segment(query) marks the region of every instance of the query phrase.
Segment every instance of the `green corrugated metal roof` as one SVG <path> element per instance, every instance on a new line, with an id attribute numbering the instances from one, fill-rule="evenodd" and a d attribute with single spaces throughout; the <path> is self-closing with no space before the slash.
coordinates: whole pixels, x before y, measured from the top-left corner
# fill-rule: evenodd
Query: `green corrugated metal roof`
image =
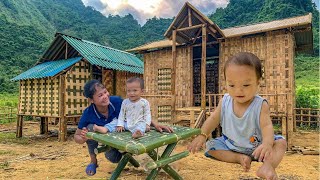
<path id="1" fill-rule="evenodd" d="M 133 54 L 97 44 L 92 42 L 76 38 L 62 34 L 60 34 L 62 37 L 86 59 L 92 64 L 104 67 L 109 69 L 113 69 L 122 71 L 126 71 L 143 74 L 143 70 L 144 66 L 143 62 Z"/>
<path id="2" fill-rule="evenodd" d="M 40 64 L 26 71 L 12 79 L 10 80 L 16 81 L 30 79 L 35 79 L 48 77 L 52 77 L 59 73 L 60 72 L 76 63 L 82 59 L 82 57 L 75 57 L 77 58 L 73 58 L 62 60 L 51 61 Z"/>

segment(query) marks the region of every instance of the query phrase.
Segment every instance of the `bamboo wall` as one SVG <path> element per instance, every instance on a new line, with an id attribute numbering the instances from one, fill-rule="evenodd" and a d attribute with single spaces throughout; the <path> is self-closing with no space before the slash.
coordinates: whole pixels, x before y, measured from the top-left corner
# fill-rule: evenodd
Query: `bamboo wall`
<path id="1" fill-rule="evenodd" d="M 83 92 L 83 87 L 85 83 L 91 79 L 91 69 L 90 64 L 87 63 L 83 61 L 81 61 L 77 63 L 66 73 L 65 78 L 65 97 L 64 102 L 65 109 L 64 107 L 65 116 L 80 116 L 85 108 L 88 107 L 89 103 L 87 99 L 87 98 L 84 97 Z"/>
<path id="2" fill-rule="evenodd" d="M 164 123 L 171 123 L 172 103 L 172 80 L 171 82 L 173 70 L 172 63 L 172 53 L 171 49 L 165 49 L 160 51 L 156 51 L 144 54 L 144 70 L 145 92 L 145 98 L 149 101 L 151 108 L 152 115 L 152 119 Z M 191 106 L 192 100 L 192 68 L 191 53 L 192 49 L 189 47 L 181 47 L 177 49 L 177 59 L 175 71 L 176 75 L 175 86 L 175 92 L 177 93 L 175 107 L 186 107 Z"/>
<path id="3" fill-rule="evenodd" d="M 80 61 L 73 66 L 65 75 L 61 75 L 51 79 L 33 79 L 24 81 L 20 81 L 20 92 L 19 115 L 28 115 L 46 117 L 60 117 L 60 110 L 64 115 L 66 117 L 80 117 L 83 111 L 89 104 L 88 100 L 83 95 L 83 85 L 92 78 L 92 70 L 91 65 L 84 61 Z M 103 70 L 103 82 L 111 95 L 117 95 L 126 98 L 125 84 L 128 77 L 142 77 L 142 75 L 140 74 L 124 72 L 116 72 L 113 70 Z M 61 85 L 60 78 L 64 78 L 64 85 Z M 64 93 L 61 92 L 61 88 L 65 87 Z M 64 99 L 60 98 L 63 93 Z M 61 103 L 63 107 L 59 107 Z M 115 88 L 117 92 L 114 92 Z"/>
<path id="4" fill-rule="evenodd" d="M 272 112 L 278 112 L 287 113 L 290 118 L 292 117 L 295 97 L 294 86 L 294 66 L 293 62 L 294 52 L 294 39 L 293 35 L 282 30 L 283 31 L 277 31 L 267 32 L 266 34 L 242 38 L 235 38 L 227 39 L 221 43 L 220 50 L 220 65 L 219 70 L 221 71 L 219 80 L 220 88 L 220 93 L 226 93 L 223 71 L 223 67 L 226 60 L 234 54 L 240 52 L 251 52 L 258 56 L 262 62 L 264 72 L 260 87 L 260 94 L 268 94 L 268 101 Z"/>
<path id="5" fill-rule="evenodd" d="M 133 77 L 138 77 L 143 78 L 142 75 L 142 74 L 133 73 L 122 71 L 107 70 L 103 70 L 103 83 L 106 87 L 110 95 L 114 95 L 119 96 L 123 98 L 126 98 L 126 82 L 128 78 Z"/>
<path id="6" fill-rule="evenodd" d="M 60 92 L 59 83 L 59 78 L 49 79 L 38 79 L 20 80 L 20 87 L 19 105 L 18 114 L 21 115 L 28 115 L 52 117 L 59 117 L 59 96 Z"/>

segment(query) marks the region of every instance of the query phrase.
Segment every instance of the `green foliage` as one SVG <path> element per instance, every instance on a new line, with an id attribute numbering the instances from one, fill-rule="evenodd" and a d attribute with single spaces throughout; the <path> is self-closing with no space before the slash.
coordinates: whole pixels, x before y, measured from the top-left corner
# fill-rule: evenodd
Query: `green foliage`
<path id="1" fill-rule="evenodd" d="M 0 94 L 0 107 L 5 107 L 3 106 L 9 107 L 13 107 L 17 108 L 18 106 L 19 96 L 20 95 L 16 94 L 2 93 L 4 94 Z M 2 113 L 4 112 L 1 112 L 1 108 L 0 111 L 0 113 Z"/>
<path id="2" fill-rule="evenodd" d="M 215 13 L 209 15 L 209 18 L 219 25 L 219 27 L 223 29 L 236 26 L 245 25 L 281 19 L 297 16 L 305 15 L 311 12 L 313 17 L 312 21 L 314 37 L 314 51 L 316 55 L 319 55 L 319 12 L 316 8 L 315 3 L 312 3 L 312 0 L 254 0 L 230 0 L 230 2 L 226 8 L 218 8 Z"/>
<path id="3" fill-rule="evenodd" d="M 310 85 L 313 86 L 320 86 L 319 77 L 320 79 L 319 74 L 320 60 L 318 56 L 312 56 L 300 55 L 296 57 L 294 61 L 295 70 L 295 74 L 296 84 L 301 86 L 305 86 L 305 87 Z"/>
<path id="4" fill-rule="evenodd" d="M 15 94 L 18 92 L 19 82 L 11 82 L 10 79 L 32 67 L 41 57 L 52 41 L 55 32 L 60 32 L 98 43 L 118 49 L 124 50 L 132 48 L 148 42 L 164 39 L 163 35 L 171 23 L 174 18 L 159 18 L 155 17 L 148 19 L 145 25 L 141 26 L 131 14 L 122 17 L 115 15 L 105 16 L 91 7 L 85 7 L 81 0 L 29 0 L 25 1 L 11 0 L 2 0 L 0 3 L 0 41 L 1 45 L 0 56 L 0 94 L 5 92 L 11 94 Z M 315 8 L 315 4 L 308 0 L 231 0 L 226 8 L 218 8 L 215 13 L 208 17 L 223 28 L 242 25 L 285 18 L 298 15 L 302 15 L 313 12 L 314 49 L 319 55 L 319 11 Z M 313 67 L 319 67 L 315 64 L 311 67 L 309 62 L 301 61 L 296 70 L 297 84 L 315 84 L 318 71 Z M 0 107 L 2 102 L 0 99 Z M 17 105 L 13 102 L 13 106 Z"/>
<path id="5" fill-rule="evenodd" d="M 299 108 L 320 108 L 320 87 L 318 86 L 297 86 L 296 91 L 296 107 Z"/>

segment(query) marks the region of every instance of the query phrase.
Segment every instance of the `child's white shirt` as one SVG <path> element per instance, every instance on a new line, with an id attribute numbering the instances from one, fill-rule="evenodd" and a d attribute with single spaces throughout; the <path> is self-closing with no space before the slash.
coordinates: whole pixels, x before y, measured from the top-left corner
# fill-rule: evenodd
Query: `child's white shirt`
<path id="1" fill-rule="evenodd" d="M 146 122 L 150 127 L 151 121 L 151 114 L 149 102 L 146 99 L 142 98 L 136 102 L 131 102 L 127 97 L 122 103 L 120 113 L 118 119 L 118 121 L 117 126 L 121 126 L 124 127 L 124 123 L 126 120 L 127 124 L 129 130 L 130 129 L 134 127 L 138 122 Z"/>

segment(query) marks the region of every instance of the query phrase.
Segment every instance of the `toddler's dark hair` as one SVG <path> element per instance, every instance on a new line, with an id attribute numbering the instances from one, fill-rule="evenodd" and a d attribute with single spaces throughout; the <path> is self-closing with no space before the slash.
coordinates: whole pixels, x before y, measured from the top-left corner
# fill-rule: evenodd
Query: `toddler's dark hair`
<path id="1" fill-rule="evenodd" d="M 226 69 L 230 64 L 241 65 L 246 65 L 254 68 L 257 76 L 257 79 L 260 79 L 262 76 L 262 68 L 261 61 L 257 56 L 252 53 L 246 52 L 240 52 L 229 58 L 226 62 L 224 68 L 224 75 L 226 79 L 226 75 L 225 73 Z"/>
<path id="2" fill-rule="evenodd" d="M 127 83 L 138 82 L 140 83 L 140 88 L 143 89 L 144 89 L 144 83 L 143 79 L 142 79 L 138 77 L 132 77 L 130 78 L 126 81 Z"/>
<path id="3" fill-rule="evenodd" d="M 83 94 L 86 98 L 90 98 L 93 99 L 93 95 L 94 95 L 96 91 L 96 87 L 105 88 L 105 86 L 99 81 L 95 79 L 93 80 L 91 80 L 87 82 L 84 86 L 84 90 Z"/>

